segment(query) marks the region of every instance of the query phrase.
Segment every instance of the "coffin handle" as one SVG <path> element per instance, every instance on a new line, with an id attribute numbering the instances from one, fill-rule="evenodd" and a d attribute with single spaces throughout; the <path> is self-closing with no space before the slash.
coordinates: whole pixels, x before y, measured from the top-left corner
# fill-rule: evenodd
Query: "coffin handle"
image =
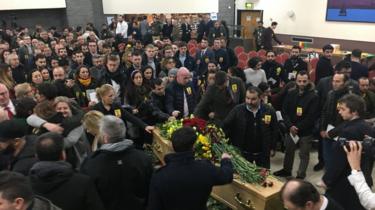
<path id="1" fill-rule="evenodd" d="M 249 198 L 246 202 L 242 201 L 242 198 L 240 197 L 240 193 L 236 193 L 236 195 L 234 197 L 235 201 L 243 207 L 244 209 L 249 210 L 255 210 L 255 207 L 254 207 L 252 202 Z"/>
<path id="2" fill-rule="evenodd" d="M 156 143 L 155 144 L 154 142 L 153 147 L 155 150 L 156 151 L 159 153 L 162 153 L 162 150 L 160 144 Z"/>

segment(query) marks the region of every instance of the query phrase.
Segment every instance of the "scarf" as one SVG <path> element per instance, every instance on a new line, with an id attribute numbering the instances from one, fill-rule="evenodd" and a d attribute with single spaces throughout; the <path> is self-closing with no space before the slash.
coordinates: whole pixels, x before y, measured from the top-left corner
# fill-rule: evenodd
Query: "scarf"
<path id="1" fill-rule="evenodd" d="M 86 87 L 90 85 L 92 80 L 91 81 L 91 77 L 87 79 L 82 79 L 78 78 L 79 82 L 84 86 Z"/>

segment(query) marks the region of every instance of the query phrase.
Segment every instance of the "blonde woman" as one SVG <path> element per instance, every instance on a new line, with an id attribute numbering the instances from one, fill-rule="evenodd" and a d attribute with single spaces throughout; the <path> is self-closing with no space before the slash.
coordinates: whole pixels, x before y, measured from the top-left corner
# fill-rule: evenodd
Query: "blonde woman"
<path id="1" fill-rule="evenodd" d="M 97 150 L 99 141 L 100 140 L 99 129 L 99 122 L 102 118 L 104 116 L 101 112 L 93 110 L 88 112 L 83 116 L 82 121 L 82 125 L 86 132 L 94 136 L 94 140 L 92 141 L 91 146 L 93 152 Z"/>

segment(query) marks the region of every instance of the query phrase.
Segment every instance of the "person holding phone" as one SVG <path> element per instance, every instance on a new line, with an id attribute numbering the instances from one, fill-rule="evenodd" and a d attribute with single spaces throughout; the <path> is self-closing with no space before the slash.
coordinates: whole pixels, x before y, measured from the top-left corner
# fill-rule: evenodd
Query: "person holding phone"
<path id="1" fill-rule="evenodd" d="M 353 186 L 359 197 L 360 203 L 361 203 L 363 207 L 370 210 L 375 208 L 375 193 L 373 193 L 368 185 L 367 185 L 365 177 L 362 171 L 361 170 L 361 166 L 362 146 L 361 142 L 355 141 L 349 141 L 347 146 L 343 146 L 347 156 L 347 159 L 351 168 L 351 173 L 348 177 L 349 182 Z"/>

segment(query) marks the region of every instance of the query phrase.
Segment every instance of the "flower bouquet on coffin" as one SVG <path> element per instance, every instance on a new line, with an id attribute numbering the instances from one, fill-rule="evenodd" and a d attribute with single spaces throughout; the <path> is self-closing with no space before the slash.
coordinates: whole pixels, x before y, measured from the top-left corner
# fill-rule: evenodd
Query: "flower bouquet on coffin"
<path id="1" fill-rule="evenodd" d="M 160 130 L 160 134 L 169 141 L 174 131 L 184 126 L 189 126 L 196 130 L 197 134 L 197 140 L 194 145 L 194 151 L 196 159 L 206 159 L 218 163 L 223 153 L 227 153 L 231 155 L 234 168 L 240 179 L 245 182 L 255 184 L 259 184 L 265 187 L 274 185 L 271 181 L 266 181 L 269 174 L 268 169 L 259 167 L 243 158 L 240 151 L 235 147 L 229 144 L 222 129 L 213 124 L 208 124 L 205 120 L 191 116 L 190 118 L 181 119 L 181 120 L 170 121 L 158 126 Z"/>

